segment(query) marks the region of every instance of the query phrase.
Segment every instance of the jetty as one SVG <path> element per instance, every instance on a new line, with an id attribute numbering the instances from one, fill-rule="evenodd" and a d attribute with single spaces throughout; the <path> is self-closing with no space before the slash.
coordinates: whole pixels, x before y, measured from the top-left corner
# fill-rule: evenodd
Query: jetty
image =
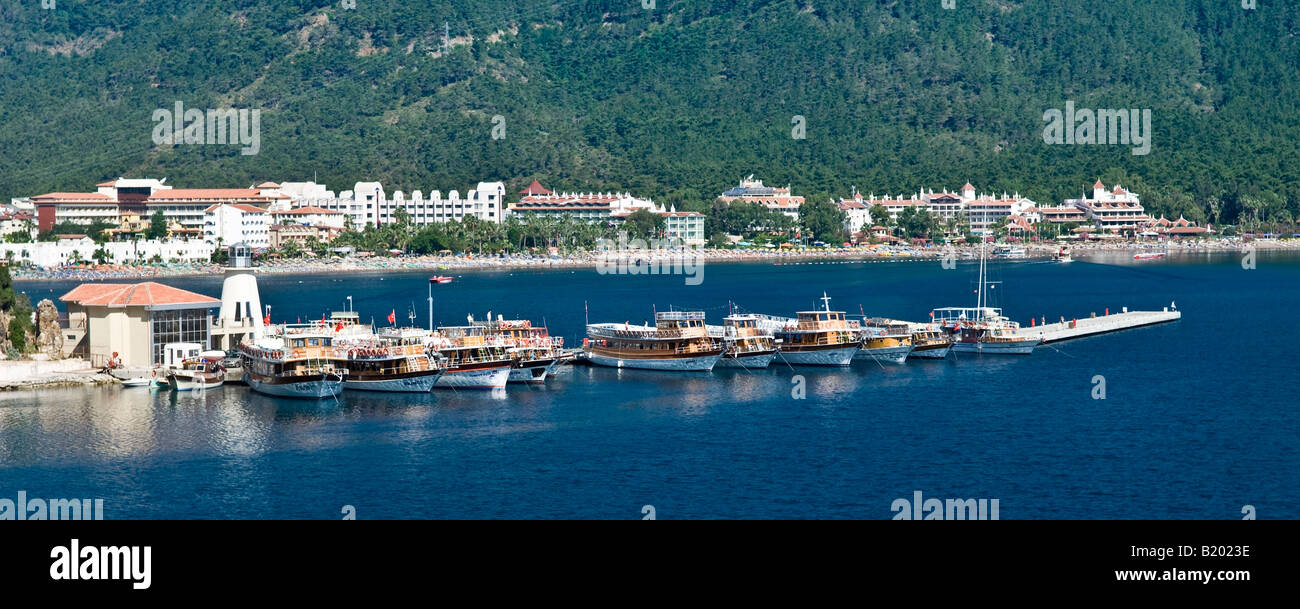
<path id="1" fill-rule="evenodd" d="M 1021 326 L 1019 333 L 1042 338 L 1042 343 L 1050 343 L 1176 321 L 1181 318 L 1181 311 L 1166 307 L 1160 311 L 1128 311 L 1126 307 L 1121 313 L 1098 315 L 1094 314 L 1086 318 L 1072 319 L 1060 322 L 1037 325 L 1029 327 Z"/>

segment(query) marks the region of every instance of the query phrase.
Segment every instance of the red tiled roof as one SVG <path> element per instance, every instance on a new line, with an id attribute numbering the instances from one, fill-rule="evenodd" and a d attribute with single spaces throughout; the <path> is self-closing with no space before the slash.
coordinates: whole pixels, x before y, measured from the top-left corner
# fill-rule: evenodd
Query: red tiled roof
<path id="1" fill-rule="evenodd" d="M 272 189 L 282 187 L 278 183 L 267 181 L 256 186 L 260 189 L 265 188 Z"/>
<path id="2" fill-rule="evenodd" d="M 107 202 L 114 202 L 113 198 L 107 195 L 100 193 L 82 193 L 54 192 L 32 197 L 33 201 L 40 202 L 50 202 L 58 200 L 67 200 L 84 201 L 91 200 Z M 42 201 L 47 199 L 52 201 Z"/>
<path id="3" fill-rule="evenodd" d="M 538 180 L 534 179 L 530 185 L 518 193 L 525 195 L 537 195 L 552 194 L 552 191 L 548 190 L 542 186 Z"/>
<path id="4" fill-rule="evenodd" d="M 187 304 L 219 304 L 218 299 L 176 288 L 155 282 L 144 282 L 135 284 L 82 284 L 60 297 L 60 301 L 77 303 L 83 306 L 103 306 L 110 307 L 143 306 L 150 307 Z"/>
<path id="5" fill-rule="evenodd" d="M 55 236 L 60 239 L 83 239 L 88 236 L 85 234 L 59 234 Z"/>
<path id="6" fill-rule="evenodd" d="M 1103 189 L 1103 191 L 1105 187 L 1104 185 L 1100 179 L 1098 179 L 1092 188 L 1097 189 Z"/>

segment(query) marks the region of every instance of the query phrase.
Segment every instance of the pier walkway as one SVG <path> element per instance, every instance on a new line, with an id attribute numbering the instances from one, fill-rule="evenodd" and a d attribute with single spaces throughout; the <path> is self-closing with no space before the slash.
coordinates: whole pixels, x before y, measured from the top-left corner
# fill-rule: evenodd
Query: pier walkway
<path id="1" fill-rule="evenodd" d="M 1040 337 L 1043 343 L 1049 343 L 1175 321 L 1181 319 L 1181 312 L 1167 308 L 1161 311 L 1127 311 L 1119 313 L 1046 324 L 1029 327 L 1021 325 L 1020 334 Z"/>

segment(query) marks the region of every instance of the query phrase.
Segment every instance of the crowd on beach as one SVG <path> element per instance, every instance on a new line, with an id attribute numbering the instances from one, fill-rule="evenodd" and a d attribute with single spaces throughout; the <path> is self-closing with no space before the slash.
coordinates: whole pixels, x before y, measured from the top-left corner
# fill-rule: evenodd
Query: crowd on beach
<path id="1" fill-rule="evenodd" d="M 387 256 L 308 258 L 271 258 L 259 261 L 259 272 L 267 274 L 289 274 L 426 270 L 446 271 L 501 268 L 591 267 L 610 256 L 653 259 L 682 256 L 682 252 L 641 250 L 613 251 L 608 252 L 594 251 L 542 254 L 474 254 L 413 256 L 409 255 Z M 685 254 L 700 262 L 782 262 L 823 259 L 865 259 L 898 260 L 937 259 L 954 250 L 963 257 L 977 254 L 979 245 L 903 245 L 864 245 L 855 247 L 737 248 L 704 248 L 687 250 Z M 1239 251 L 1249 246 L 1261 249 L 1300 249 L 1300 240 L 1257 240 L 1248 242 L 1237 238 L 1161 241 L 1026 242 L 1014 245 L 1024 248 L 1028 257 L 1050 257 L 1062 247 L 1071 247 L 1076 258 L 1089 252 L 1136 250 L 1158 250 L 1172 253 L 1198 251 Z M 15 278 L 23 280 L 54 280 L 105 281 L 220 274 L 223 267 L 219 264 L 172 264 L 149 265 L 72 265 L 55 268 L 21 267 L 14 270 Z"/>

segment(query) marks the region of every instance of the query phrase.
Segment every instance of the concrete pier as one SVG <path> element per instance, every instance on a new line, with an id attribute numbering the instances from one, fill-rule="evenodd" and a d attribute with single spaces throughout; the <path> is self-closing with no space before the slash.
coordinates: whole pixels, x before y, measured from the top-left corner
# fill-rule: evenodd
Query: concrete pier
<path id="1" fill-rule="evenodd" d="M 1181 311 L 1165 309 L 1161 311 L 1128 311 L 1107 315 L 1102 315 L 1074 320 L 1068 319 L 1064 322 L 1051 323 L 1031 327 L 1021 324 L 1020 334 L 1040 337 L 1043 343 L 1049 343 L 1175 321 L 1181 319 Z"/>

